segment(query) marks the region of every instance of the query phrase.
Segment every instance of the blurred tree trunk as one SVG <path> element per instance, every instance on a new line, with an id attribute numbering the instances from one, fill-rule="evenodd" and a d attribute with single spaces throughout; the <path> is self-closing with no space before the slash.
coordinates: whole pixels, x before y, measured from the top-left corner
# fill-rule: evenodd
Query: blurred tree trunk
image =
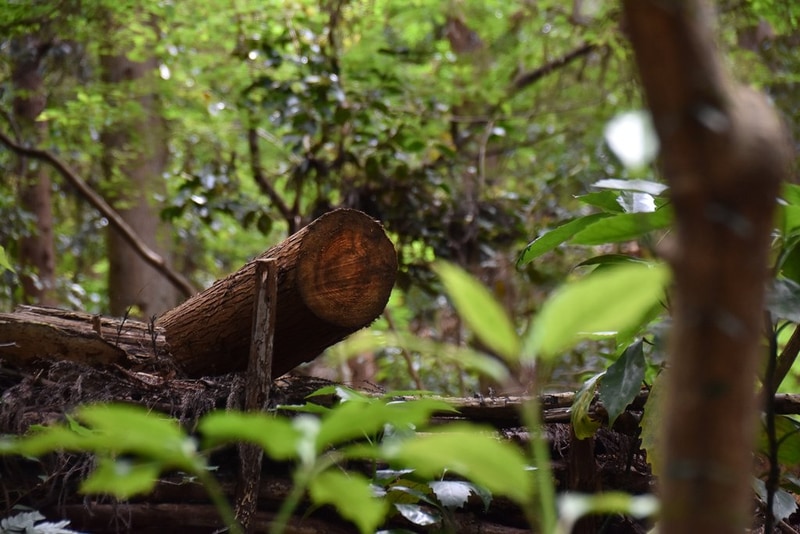
<path id="1" fill-rule="evenodd" d="M 669 184 L 676 217 L 674 242 L 663 251 L 674 270 L 673 328 L 668 369 L 664 429 L 664 458 L 661 478 L 662 518 L 658 530 L 663 534 L 694 532 L 715 533 L 742 533 L 753 521 L 752 460 L 758 408 L 755 388 L 758 365 L 763 355 L 764 295 L 768 273 L 768 255 L 775 203 L 781 180 L 788 177 L 790 153 L 784 128 L 764 97 L 730 81 L 714 43 L 708 3 L 698 0 L 663 1 L 623 0 L 623 6 L 645 93 L 661 144 L 661 165 Z"/>
<path id="2" fill-rule="evenodd" d="M 101 55 L 102 81 L 109 84 L 107 89 L 111 107 L 127 105 L 130 100 L 139 104 L 139 110 L 129 120 L 116 122 L 101 135 L 104 151 L 104 168 L 111 201 L 122 217 L 137 233 L 147 245 L 169 260 L 169 240 L 161 220 L 156 198 L 165 194 L 165 183 L 163 178 L 167 157 L 165 123 L 160 115 L 152 77 L 156 71 L 157 63 L 153 57 L 142 61 L 133 61 L 119 51 L 119 43 L 114 43 L 115 48 L 110 48 Z M 148 317 L 161 313 L 177 305 L 177 294 L 170 282 L 142 260 L 116 230 L 108 229 L 109 276 L 109 296 L 110 314 L 123 316 L 131 307 L 137 316 Z"/>
<path id="3" fill-rule="evenodd" d="M 23 290 L 22 302 L 49 305 L 58 304 L 55 292 L 55 257 L 51 183 L 47 166 L 38 161 L 21 157 L 17 172 L 20 181 L 19 194 L 20 207 L 34 216 L 36 227 L 31 234 L 22 238 L 20 242 L 20 262 L 23 268 L 21 279 Z M 40 67 L 41 61 L 51 45 L 32 35 L 14 39 L 11 44 L 13 62 L 11 73 L 14 92 L 13 101 L 13 117 L 22 142 L 30 146 L 39 146 L 46 136 L 46 124 L 37 119 L 46 106 L 46 99 Z"/>

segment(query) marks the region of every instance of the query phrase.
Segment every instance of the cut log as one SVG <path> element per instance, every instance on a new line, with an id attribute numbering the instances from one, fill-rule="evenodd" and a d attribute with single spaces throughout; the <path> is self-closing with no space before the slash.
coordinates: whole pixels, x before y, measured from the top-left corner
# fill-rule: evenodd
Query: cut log
<path id="1" fill-rule="evenodd" d="M 277 377 L 319 355 L 323 350 L 373 322 L 384 309 L 395 281 L 397 268 L 396 251 L 380 224 L 357 210 L 339 209 L 324 215 L 232 274 L 160 317 L 155 324 L 164 329 L 171 353 L 179 367 L 190 377 L 221 374 L 245 369 L 250 345 L 255 283 L 255 263 L 258 259 L 275 258 L 278 274 L 278 288 L 272 376 Z"/>

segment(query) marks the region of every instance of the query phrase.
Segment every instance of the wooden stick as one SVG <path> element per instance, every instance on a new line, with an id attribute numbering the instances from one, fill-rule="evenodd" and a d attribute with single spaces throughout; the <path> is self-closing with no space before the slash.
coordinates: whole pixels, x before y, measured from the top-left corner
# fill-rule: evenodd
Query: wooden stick
<path id="1" fill-rule="evenodd" d="M 245 381 L 245 389 L 244 410 L 249 411 L 263 411 L 267 408 L 269 400 L 277 302 L 277 267 L 275 259 L 261 259 L 256 262 L 255 281 L 255 294 L 250 355 Z M 263 450 L 256 444 L 238 444 L 239 468 L 236 492 L 236 518 L 245 533 L 251 532 L 251 521 L 257 509 L 258 490 L 260 485 Z"/>

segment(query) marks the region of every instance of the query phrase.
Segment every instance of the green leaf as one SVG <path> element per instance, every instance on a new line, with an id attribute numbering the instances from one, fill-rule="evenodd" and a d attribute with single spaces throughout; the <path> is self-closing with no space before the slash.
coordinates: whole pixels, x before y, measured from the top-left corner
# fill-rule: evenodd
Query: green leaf
<path id="1" fill-rule="evenodd" d="M 631 264 L 618 266 L 588 276 L 577 281 L 566 284 L 547 300 L 526 337 L 523 352 L 526 357 L 546 356 L 552 357 L 569 348 L 579 340 L 598 333 L 618 332 L 638 325 L 646 315 L 663 297 L 665 287 L 670 277 L 670 270 L 665 264 L 642 265 Z"/>
<path id="2" fill-rule="evenodd" d="M 518 335 L 512 322 L 503 308 L 484 286 L 462 269 L 452 264 L 440 261 L 434 264 L 433 269 L 441 279 L 449 297 L 459 315 L 485 345 L 499 355 L 508 360 L 516 360 L 519 356 L 520 343 Z"/>
<path id="3" fill-rule="evenodd" d="M 442 519 L 441 513 L 435 509 L 427 508 L 417 504 L 395 503 L 394 506 L 402 516 L 413 524 L 421 526 L 427 526 L 439 523 Z"/>
<path id="4" fill-rule="evenodd" d="M 791 417 L 787 416 L 777 415 L 775 418 L 775 434 L 779 444 L 778 453 L 778 462 L 784 469 L 793 469 L 800 465 L 800 422 Z M 762 428 L 758 438 L 758 450 L 763 454 L 768 454 L 769 448 L 769 444 L 765 428 Z"/>
<path id="5" fill-rule="evenodd" d="M 652 231 L 667 228 L 672 222 L 672 211 L 667 205 L 653 212 L 623 213 L 607 217 L 591 224 L 574 235 L 568 244 L 576 245 L 597 245 L 634 240 Z"/>
<path id="6" fill-rule="evenodd" d="M 585 204 L 597 207 L 608 213 L 623 213 L 623 207 L 619 201 L 619 195 L 617 191 L 611 190 L 602 190 L 578 196 L 577 200 Z"/>
<path id="7" fill-rule="evenodd" d="M 593 436 L 600 426 L 600 422 L 593 418 L 590 413 L 591 404 L 594 398 L 597 387 L 598 380 L 604 376 L 606 372 L 601 372 L 593 376 L 585 382 L 575 396 L 570 411 L 570 419 L 575 435 L 579 439 L 585 439 Z"/>
<path id="8" fill-rule="evenodd" d="M 242 442 L 249 442 L 257 444 L 262 447 L 271 458 L 278 460 L 285 460 L 297 457 L 297 450 L 300 433 L 288 420 L 261 413 L 251 413 L 215 411 L 203 417 L 197 426 L 204 439 L 204 447 L 209 447 L 223 443 Z"/>
<path id="9" fill-rule="evenodd" d="M 330 410 L 327 416 L 323 418 L 317 438 L 316 451 L 320 452 L 329 447 L 355 439 L 375 436 L 388 425 L 398 428 L 412 428 L 426 422 L 434 412 L 445 412 L 456 413 L 455 409 L 443 401 L 432 399 L 423 399 L 408 401 L 386 402 L 381 399 L 373 399 L 370 403 L 354 401 L 345 402 Z"/>
<path id="10" fill-rule="evenodd" d="M 665 399 L 661 392 L 666 388 L 668 370 L 662 370 L 655 380 L 651 387 L 640 424 L 641 432 L 641 447 L 646 452 L 647 460 L 651 467 L 653 474 L 657 477 L 661 475 L 662 441 L 661 436 L 662 422 L 666 416 L 663 411 Z"/>
<path id="11" fill-rule="evenodd" d="M 484 505 L 484 509 L 488 510 L 492 500 L 492 496 L 491 492 L 470 482 L 453 480 L 430 481 L 429 486 L 440 503 L 446 508 L 455 509 L 463 507 L 468 501 L 470 495 L 474 494 L 481 498 Z"/>
<path id="12" fill-rule="evenodd" d="M 0 268 L 13 272 L 13 268 L 7 255 L 4 248 L 0 245 Z"/>
<path id="13" fill-rule="evenodd" d="M 613 426 L 616 419 L 640 392 L 646 369 L 643 347 L 643 340 L 640 340 L 626 348 L 621 357 L 608 368 L 599 388 L 600 399 L 606 408 L 609 418 L 609 427 Z"/>
<path id="14" fill-rule="evenodd" d="M 438 477 L 445 471 L 452 471 L 461 475 L 497 495 L 505 495 L 520 504 L 528 504 L 532 494 L 532 481 L 528 472 L 525 458 L 518 448 L 492 437 L 489 430 L 475 425 L 459 424 L 452 424 L 437 430 L 437 432 L 418 436 L 413 439 L 385 443 L 382 450 L 386 459 L 414 469 L 421 476 Z"/>
<path id="15" fill-rule="evenodd" d="M 81 492 L 88 493 L 100 493 L 113 495 L 121 499 L 127 499 L 135 495 L 148 493 L 152 490 L 158 480 L 162 465 L 156 462 L 138 462 L 127 459 L 114 459 L 106 457 L 99 457 L 97 467 L 81 485 Z"/>
<path id="16" fill-rule="evenodd" d="M 800 206 L 800 185 L 784 182 L 782 185 L 781 198 L 786 201 L 789 205 Z"/>
<path id="17" fill-rule="evenodd" d="M 792 280 L 785 278 L 778 278 L 773 280 L 772 285 L 766 299 L 766 307 L 770 311 L 774 318 L 784 319 L 796 323 L 800 323 L 800 284 Z"/>
<path id="18" fill-rule="evenodd" d="M 793 495 L 782 488 L 778 488 L 775 492 L 772 509 L 772 513 L 777 521 L 783 521 L 793 514 L 798 510 L 798 504 Z M 764 481 L 754 477 L 753 480 L 753 487 L 758 498 L 766 505 L 767 500 L 767 490 Z"/>
<path id="19" fill-rule="evenodd" d="M 168 465 L 189 471 L 193 471 L 198 467 L 197 463 L 196 446 L 194 440 L 188 437 L 175 419 L 159 413 L 150 411 L 141 406 L 124 404 L 97 404 L 79 408 L 76 414 L 77 418 L 87 424 L 96 434 L 91 440 L 95 442 L 100 451 L 106 450 L 124 454 L 133 454 L 160 461 Z"/>
<path id="20" fill-rule="evenodd" d="M 541 255 L 554 249 L 572 238 L 583 229 L 605 218 L 610 216 L 605 213 L 598 213 L 576 219 L 562 225 L 542 235 L 527 245 L 520 256 L 517 262 L 517 267 L 522 267 Z"/>
<path id="21" fill-rule="evenodd" d="M 385 501 L 375 498 L 368 479 L 358 473 L 353 472 L 345 473 L 335 470 L 327 470 L 314 477 L 309 486 L 309 493 L 312 500 L 317 504 L 330 504 L 334 506 L 342 517 L 355 523 L 361 533 L 371 533 L 382 523 L 387 512 L 388 505 Z"/>
<path id="22" fill-rule="evenodd" d="M 463 481 L 457 481 L 446 480 L 442 481 L 436 481 L 428 483 L 439 502 L 446 508 L 455 510 L 462 507 L 467 503 L 472 490 L 473 485 Z"/>
<path id="23" fill-rule="evenodd" d="M 785 236 L 789 236 L 800 230 L 800 205 L 778 205 L 778 217 L 780 221 L 782 234 Z"/>
<path id="24" fill-rule="evenodd" d="M 192 472 L 204 466 L 204 460 L 197 454 L 195 442 L 185 434 L 176 421 L 164 415 L 151 412 L 140 406 L 121 404 L 96 404 L 79 408 L 75 417 L 86 424 L 88 428 L 78 426 L 73 419 L 68 423 L 75 431 L 64 425 L 49 427 L 18 439 L 5 442 L 0 447 L 1 452 L 38 456 L 48 452 L 59 450 L 135 455 L 162 463 L 167 466 Z"/>
<path id="25" fill-rule="evenodd" d="M 423 354 L 436 354 L 438 363 L 452 363 L 468 371 L 472 371 L 489 377 L 502 384 L 508 377 L 508 367 L 496 358 L 469 348 L 423 338 L 409 333 L 397 332 L 382 332 L 375 330 L 362 330 L 337 345 L 335 349 L 339 355 L 346 359 L 350 356 L 389 347 L 398 347 L 408 351 Z"/>
<path id="26" fill-rule="evenodd" d="M 577 266 L 606 265 L 629 264 L 633 263 L 636 264 L 649 264 L 648 261 L 638 257 L 619 254 L 607 254 L 590 258 L 578 264 Z"/>
<path id="27" fill-rule="evenodd" d="M 655 196 L 659 196 L 668 190 L 668 186 L 660 183 L 646 180 L 636 179 L 629 180 L 619 179 L 604 179 L 593 183 L 592 186 L 598 188 L 614 190 L 646 193 Z"/>

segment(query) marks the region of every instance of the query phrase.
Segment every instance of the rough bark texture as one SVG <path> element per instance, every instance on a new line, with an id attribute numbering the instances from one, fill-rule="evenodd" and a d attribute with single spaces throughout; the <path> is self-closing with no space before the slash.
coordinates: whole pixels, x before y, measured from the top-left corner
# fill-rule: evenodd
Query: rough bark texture
<path id="1" fill-rule="evenodd" d="M 661 144 L 662 167 L 670 186 L 676 218 L 675 242 L 664 252 L 673 267 L 675 282 L 674 315 L 664 436 L 665 455 L 661 489 L 663 515 L 659 531 L 666 534 L 691 532 L 722 533 L 742 532 L 751 522 L 751 464 L 756 421 L 755 378 L 761 355 L 762 314 L 768 259 L 767 255 L 778 186 L 789 168 L 784 129 L 764 98 L 729 81 L 711 35 L 706 3 L 698 1 L 661 1 L 625 0 L 623 4 L 645 92 Z"/>
<path id="2" fill-rule="evenodd" d="M 343 208 L 327 214 L 208 289 L 166 313 L 157 322 L 110 318 L 79 312 L 24 306 L 12 313 L 0 315 L 0 358 L 15 366 L 24 366 L 39 358 L 77 362 L 92 366 L 116 364 L 136 371 L 157 368 L 196 377 L 246 370 L 250 351 L 256 286 L 256 267 L 261 259 L 273 259 L 277 275 L 277 291 L 272 376 L 277 377 L 320 354 L 323 350 L 370 323 L 383 311 L 395 281 L 397 267 L 395 250 L 380 224 L 361 212 Z"/>
<path id="3" fill-rule="evenodd" d="M 51 183 L 47 167 L 34 160 L 21 158 L 18 175 L 21 181 L 19 193 L 21 207 L 32 214 L 36 221 L 36 228 L 33 234 L 22 238 L 20 242 L 20 261 L 24 268 L 21 278 L 25 302 L 52 306 L 57 300 L 55 293 L 55 254 Z M 11 46 L 13 61 L 11 76 L 14 90 L 13 105 L 13 116 L 18 130 L 26 144 L 37 146 L 47 134 L 46 123 L 37 120 L 47 104 L 40 66 L 49 45 L 31 35 L 12 40 Z"/>
<path id="4" fill-rule="evenodd" d="M 136 118 L 122 124 L 117 124 L 102 134 L 104 149 L 104 170 L 113 195 L 113 204 L 122 217 L 145 243 L 169 261 L 169 249 L 155 197 L 165 191 L 163 175 L 167 159 L 164 125 L 159 113 L 156 99 L 150 78 L 157 68 L 155 59 L 138 62 L 132 61 L 124 55 L 102 55 L 101 60 L 103 81 L 117 86 L 119 90 L 138 102 L 141 108 Z M 123 236 L 114 227 L 109 227 L 108 235 L 109 277 L 109 304 L 112 315 L 122 315 L 135 306 L 135 314 L 143 318 L 162 313 L 177 304 L 177 295 L 170 283 L 140 257 Z"/>
<path id="5" fill-rule="evenodd" d="M 384 309 L 394 284 L 397 268 L 396 251 L 380 224 L 358 210 L 340 209 L 324 215 L 226 278 L 218 281 L 208 289 L 161 316 L 156 323 L 165 329 L 174 359 L 189 376 L 220 374 L 245 368 L 249 351 L 251 318 L 253 307 L 256 260 L 273 257 L 277 263 L 278 289 L 272 376 L 277 377 L 317 356 L 327 347 L 371 323 Z"/>

